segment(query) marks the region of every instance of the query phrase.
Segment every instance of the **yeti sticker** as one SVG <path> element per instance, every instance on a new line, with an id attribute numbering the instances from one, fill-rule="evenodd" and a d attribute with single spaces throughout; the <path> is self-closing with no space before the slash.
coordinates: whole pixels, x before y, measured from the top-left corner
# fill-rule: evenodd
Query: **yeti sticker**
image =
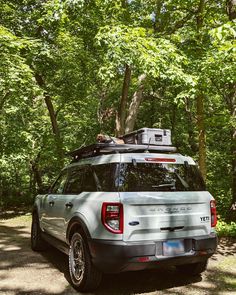
<path id="1" fill-rule="evenodd" d="M 210 219 L 210 217 L 208 216 L 202 216 L 204 217 L 200 217 L 201 222 L 204 223 L 209 221 Z"/>

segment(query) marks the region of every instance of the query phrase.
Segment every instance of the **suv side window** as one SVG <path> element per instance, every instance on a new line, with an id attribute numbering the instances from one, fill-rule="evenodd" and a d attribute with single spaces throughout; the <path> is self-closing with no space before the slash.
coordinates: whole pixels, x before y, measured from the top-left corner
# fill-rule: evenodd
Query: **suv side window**
<path id="1" fill-rule="evenodd" d="M 85 166 L 83 167 L 77 167 L 72 169 L 69 173 L 69 177 L 65 191 L 65 194 L 79 194 L 84 191 L 90 192 L 95 191 L 97 191 L 96 185 L 92 171 L 90 167 Z"/>
<path id="2" fill-rule="evenodd" d="M 52 188 L 50 193 L 53 194 L 61 194 L 63 193 L 67 178 L 67 171 L 63 171 L 54 184 Z"/>
<path id="3" fill-rule="evenodd" d="M 84 167 L 83 170 L 83 179 L 82 190 L 88 192 L 95 192 L 97 191 L 97 187 L 95 182 L 93 172 L 91 168 L 92 167 Z"/>
<path id="4" fill-rule="evenodd" d="M 101 164 L 92 166 L 94 173 L 94 174 L 99 191 L 110 192 L 117 191 L 117 182 L 119 179 L 119 175 L 118 173 L 119 169 L 119 164 L 115 163 L 111 163 L 109 164 Z"/>
<path id="5" fill-rule="evenodd" d="M 65 194 L 80 194 L 82 191 L 82 186 L 83 172 L 81 168 L 80 167 L 76 167 L 69 171 L 69 175 L 67 185 L 66 184 Z"/>

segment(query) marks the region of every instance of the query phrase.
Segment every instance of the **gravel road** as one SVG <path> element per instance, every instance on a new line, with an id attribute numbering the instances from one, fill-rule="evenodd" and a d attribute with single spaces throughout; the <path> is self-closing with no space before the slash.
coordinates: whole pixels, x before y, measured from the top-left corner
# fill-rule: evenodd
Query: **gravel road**
<path id="1" fill-rule="evenodd" d="M 68 284 L 67 256 L 52 248 L 43 253 L 35 253 L 30 250 L 30 216 L 24 216 L 0 220 L 0 294 L 61 294 L 79 294 Z M 208 294 L 221 295 L 236 294 L 236 241 L 222 239 L 217 252 L 211 259 L 207 271 L 201 276 L 196 276 L 188 278 L 180 274 L 173 268 L 168 268 L 160 270 L 156 270 L 124 273 L 117 275 L 105 275 L 101 285 L 97 291 L 91 294 L 115 295 L 122 294 L 126 295 L 137 294 L 178 294 L 197 295 Z"/>

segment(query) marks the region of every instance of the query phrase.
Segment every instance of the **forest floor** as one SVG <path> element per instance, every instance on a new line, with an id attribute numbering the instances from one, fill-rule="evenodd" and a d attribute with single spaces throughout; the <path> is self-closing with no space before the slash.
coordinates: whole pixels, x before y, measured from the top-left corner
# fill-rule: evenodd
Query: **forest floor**
<path id="1" fill-rule="evenodd" d="M 4 219 L 0 219 L 0 294 L 14 295 L 19 294 L 78 294 L 69 284 L 68 280 L 67 261 L 67 256 L 52 248 L 42 253 L 36 253 L 31 251 L 30 246 L 30 224 L 31 218 L 30 214 L 14 217 L 10 213 L 9 218 L 4 215 Z M 153 294 L 178 294 L 197 295 L 208 294 L 221 295 L 236 294 L 236 240 L 225 239 L 221 239 L 217 252 L 209 261 L 208 270 L 200 276 L 187 277 L 179 273 L 173 268 L 167 268 L 158 270 L 124 273 L 116 275 L 104 275 L 102 283 L 98 290 L 92 294 L 110 295 Z"/>

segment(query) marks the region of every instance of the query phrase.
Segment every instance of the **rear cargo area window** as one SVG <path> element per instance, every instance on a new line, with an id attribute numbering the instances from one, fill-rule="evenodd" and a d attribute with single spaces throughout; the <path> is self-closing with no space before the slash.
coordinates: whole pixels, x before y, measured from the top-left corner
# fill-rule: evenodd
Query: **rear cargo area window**
<path id="1" fill-rule="evenodd" d="M 202 177 L 196 165 L 189 165 L 162 163 L 138 163 L 135 165 L 132 163 L 120 163 L 120 172 L 119 183 L 120 191 L 134 192 L 139 191 L 205 191 L 206 187 Z"/>
<path id="2" fill-rule="evenodd" d="M 112 163 L 108 164 L 102 164 L 94 166 L 93 167 L 94 174 L 95 180 L 97 184 L 98 190 L 101 191 L 108 192 L 112 192 L 117 191 L 117 182 L 118 178 L 119 164 L 115 163 Z"/>

